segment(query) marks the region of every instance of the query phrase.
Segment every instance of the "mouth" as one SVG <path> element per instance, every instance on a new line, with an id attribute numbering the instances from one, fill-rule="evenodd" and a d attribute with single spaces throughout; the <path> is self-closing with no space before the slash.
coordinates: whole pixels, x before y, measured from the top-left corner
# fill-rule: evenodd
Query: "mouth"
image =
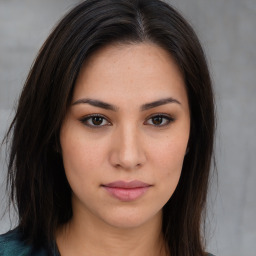
<path id="1" fill-rule="evenodd" d="M 152 185 L 136 180 L 129 182 L 121 181 L 117 181 L 110 183 L 102 185 L 102 186 L 110 195 L 119 200 L 122 201 L 126 202 L 133 201 L 141 197 Z"/>

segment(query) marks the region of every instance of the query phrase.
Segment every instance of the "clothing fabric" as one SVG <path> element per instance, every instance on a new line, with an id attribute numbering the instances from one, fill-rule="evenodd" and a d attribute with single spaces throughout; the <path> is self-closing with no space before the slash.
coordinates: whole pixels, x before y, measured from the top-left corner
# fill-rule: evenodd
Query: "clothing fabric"
<path id="1" fill-rule="evenodd" d="M 60 256 L 56 245 L 54 242 L 48 249 L 44 248 L 36 248 L 33 246 L 27 244 L 23 241 L 22 236 L 18 229 L 17 228 L 15 229 L 10 231 L 2 235 L 0 235 L 0 256 Z"/>
<path id="2" fill-rule="evenodd" d="M 2 235 L 0 235 L 0 256 L 61 256 L 58 251 L 55 241 L 48 249 L 44 248 L 36 248 L 30 245 L 26 244 L 23 240 L 21 235 L 17 228 L 13 230 L 8 232 Z M 215 255 L 209 254 L 206 256 L 213 256 Z"/>

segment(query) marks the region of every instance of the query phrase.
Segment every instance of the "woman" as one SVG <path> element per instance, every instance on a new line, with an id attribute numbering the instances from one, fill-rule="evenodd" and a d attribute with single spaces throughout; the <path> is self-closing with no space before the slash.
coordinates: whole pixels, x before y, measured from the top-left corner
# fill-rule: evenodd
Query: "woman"
<path id="1" fill-rule="evenodd" d="M 11 188 L 11 199 L 17 204 L 19 219 L 18 228 L 0 237 L 0 255 L 161 255 L 198 256 L 206 255 L 201 225 L 203 221 L 213 146 L 214 124 L 214 108 L 210 77 L 202 48 L 193 30 L 181 16 L 171 7 L 159 0 L 87 0 L 79 5 L 63 18 L 44 44 L 30 72 L 19 101 L 17 112 L 9 131 L 12 137 L 9 165 L 9 184 Z"/>

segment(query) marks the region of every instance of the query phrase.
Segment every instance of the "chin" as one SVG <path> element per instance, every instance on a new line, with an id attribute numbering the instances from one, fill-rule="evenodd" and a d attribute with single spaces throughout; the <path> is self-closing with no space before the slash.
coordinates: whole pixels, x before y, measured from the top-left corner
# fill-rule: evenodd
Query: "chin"
<path id="1" fill-rule="evenodd" d="M 131 229 L 138 228 L 148 223 L 154 221 L 152 220 L 158 221 L 162 219 L 162 211 L 157 212 L 152 214 L 148 214 L 148 212 L 144 214 L 136 211 L 130 212 L 127 209 L 124 213 L 121 212 L 113 214 L 112 213 L 110 217 L 105 215 L 103 221 L 109 225 L 115 228 L 124 229 Z"/>

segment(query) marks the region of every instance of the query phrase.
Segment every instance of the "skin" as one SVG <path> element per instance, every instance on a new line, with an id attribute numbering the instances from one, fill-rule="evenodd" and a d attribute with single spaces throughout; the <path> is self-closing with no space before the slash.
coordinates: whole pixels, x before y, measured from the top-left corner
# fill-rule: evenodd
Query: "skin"
<path id="1" fill-rule="evenodd" d="M 161 233 L 162 217 L 162 208 L 172 195 L 178 183 L 187 147 L 190 130 L 190 115 L 187 95 L 183 78 L 176 63 L 166 51 L 158 46 L 150 43 L 111 45 L 99 50 L 85 62 L 80 72 L 74 91 L 72 103 L 67 113 L 60 132 L 60 140 L 64 165 L 67 178 L 73 192 L 72 200 L 73 212 L 73 217 L 69 223 L 59 230 L 57 237 L 57 242 L 61 255 L 120 255 L 124 256 L 149 255 L 167 255 Z M 150 185 L 146 192 L 134 200 L 124 201 L 112 196 L 102 185 L 119 180 L 128 181 L 138 180 Z M 106 109 L 101 106 L 94 106 L 88 99 L 101 101 L 110 105 L 112 109 Z M 168 98 L 174 101 L 162 101 L 160 106 L 144 105 Z M 87 117 L 94 114 L 102 115 L 100 119 Z"/>

